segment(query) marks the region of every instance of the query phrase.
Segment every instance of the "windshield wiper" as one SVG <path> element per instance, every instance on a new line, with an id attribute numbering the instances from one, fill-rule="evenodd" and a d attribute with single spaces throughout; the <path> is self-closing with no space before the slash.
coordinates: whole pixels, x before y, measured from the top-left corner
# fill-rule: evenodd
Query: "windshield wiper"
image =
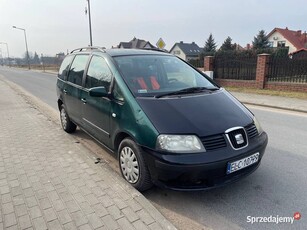
<path id="1" fill-rule="evenodd" d="M 178 95 L 185 94 L 193 93 L 197 93 L 205 91 L 211 91 L 209 92 L 214 91 L 220 89 L 215 87 L 214 88 L 200 87 L 189 87 L 191 88 L 187 88 L 176 91 L 173 92 L 160 94 L 155 96 L 155 98 L 160 98 L 166 96 Z"/>

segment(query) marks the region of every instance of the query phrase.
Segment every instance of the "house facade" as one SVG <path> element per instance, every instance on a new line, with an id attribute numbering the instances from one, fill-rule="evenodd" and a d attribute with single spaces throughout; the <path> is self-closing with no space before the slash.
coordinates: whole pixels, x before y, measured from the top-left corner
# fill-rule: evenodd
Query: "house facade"
<path id="1" fill-rule="evenodd" d="M 303 34 L 301 30 L 296 31 L 292 30 L 290 30 L 286 27 L 285 29 L 279 28 L 275 28 L 267 35 L 270 47 L 288 47 L 289 49 L 289 54 L 290 54 L 299 50 L 307 48 L 307 35 L 305 31 Z"/>
<path id="2" fill-rule="evenodd" d="M 195 42 L 189 43 L 185 43 L 182 41 L 178 43 L 175 43 L 173 47 L 171 48 L 170 53 L 179 57 L 182 59 L 187 61 L 199 59 L 199 55 L 202 53 L 203 49 L 198 46 Z"/>

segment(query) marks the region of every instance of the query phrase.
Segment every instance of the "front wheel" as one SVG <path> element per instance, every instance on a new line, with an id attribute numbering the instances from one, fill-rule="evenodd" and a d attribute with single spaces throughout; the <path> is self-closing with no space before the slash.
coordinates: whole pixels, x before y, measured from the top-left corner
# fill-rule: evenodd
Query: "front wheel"
<path id="1" fill-rule="evenodd" d="M 152 187 L 152 183 L 151 179 L 150 174 L 146 165 L 143 158 L 141 149 L 137 145 L 131 138 L 126 138 L 120 143 L 119 150 L 119 166 L 122 174 L 126 181 L 130 183 L 134 187 L 140 191 L 144 191 Z"/>
<path id="2" fill-rule="evenodd" d="M 62 104 L 61 106 L 60 113 L 60 117 L 61 123 L 63 130 L 67 132 L 67 133 L 71 133 L 75 131 L 76 130 L 76 126 L 70 119 L 66 111 L 64 106 Z"/>

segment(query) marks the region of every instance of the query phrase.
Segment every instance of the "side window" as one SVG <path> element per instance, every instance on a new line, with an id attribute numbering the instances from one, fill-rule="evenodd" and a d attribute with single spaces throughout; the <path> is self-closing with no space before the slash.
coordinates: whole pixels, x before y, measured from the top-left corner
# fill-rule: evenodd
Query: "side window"
<path id="1" fill-rule="evenodd" d="M 60 79 L 64 80 L 69 70 L 69 66 L 73 58 L 73 56 L 66 56 L 64 60 L 62 62 L 61 66 L 59 70 L 59 74 L 58 75 Z"/>
<path id="2" fill-rule="evenodd" d="M 86 78 L 85 87 L 88 88 L 96 87 L 100 86 L 104 86 L 108 93 L 109 90 L 112 77 L 112 74 L 104 58 L 99 56 L 93 56 L 90 63 L 87 74 Z"/>
<path id="3" fill-rule="evenodd" d="M 122 93 L 117 83 L 116 82 L 115 80 L 114 84 L 115 82 L 113 89 L 113 96 L 116 100 L 123 101 L 124 101 L 124 98 Z"/>
<path id="4" fill-rule="evenodd" d="M 67 81 L 68 81 L 81 86 L 82 84 L 82 79 L 85 67 L 88 59 L 88 55 L 76 55 L 71 66 L 68 76 Z"/>

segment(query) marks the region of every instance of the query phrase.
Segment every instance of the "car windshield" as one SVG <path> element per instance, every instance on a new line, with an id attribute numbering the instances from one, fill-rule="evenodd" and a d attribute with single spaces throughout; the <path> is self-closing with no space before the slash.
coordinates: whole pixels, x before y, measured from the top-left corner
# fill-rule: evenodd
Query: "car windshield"
<path id="1" fill-rule="evenodd" d="M 182 93 L 193 93 L 200 92 L 200 89 L 213 90 L 218 89 L 218 87 L 209 81 L 206 77 L 178 58 L 173 56 L 155 55 L 137 55 L 135 56 L 119 56 L 114 58 L 128 86 L 136 97 L 147 97 L 168 95 L 174 95 L 178 92 Z M 194 91 L 190 89 L 198 89 Z"/>

